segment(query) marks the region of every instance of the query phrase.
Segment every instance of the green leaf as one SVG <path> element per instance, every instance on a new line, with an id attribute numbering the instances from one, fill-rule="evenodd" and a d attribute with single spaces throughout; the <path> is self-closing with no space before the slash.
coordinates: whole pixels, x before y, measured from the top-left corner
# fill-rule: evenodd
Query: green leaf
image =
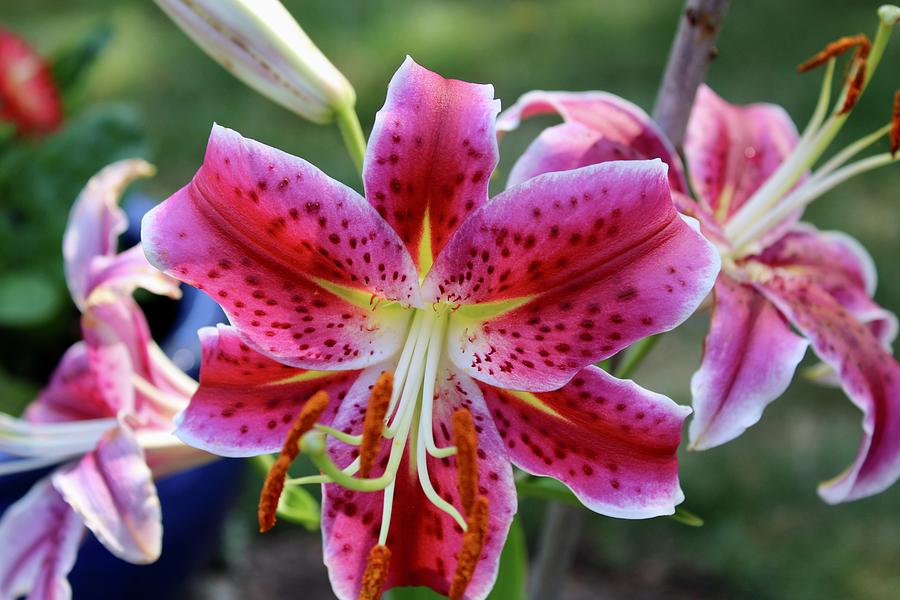
<path id="1" fill-rule="evenodd" d="M 517 516 L 512 523 L 500 559 L 498 576 L 494 587 L 487 600 L 523 600 L 526 596 L 527 572 L 528 559 L 524 531 L 520 520 Z"/>
<path id="2" fill-rule="evenodd" d="M 277 515 L 279 519 L 298 524 L 311 531 L 318 530 L 320 523 L 320 508 L 318 502 L 305 488 L 297 486 L 286 486 L 280 498 L 277 510 Z"/>
<path id="3" fill-rule="evenodd" d="M 82 80 L 99 55 L 107 46 L 113 35 L 113 29 L 110 24 L 106 23 L 98 26 L 91 30 L 83 37 L 57 51 L 51 59 L 51 70 L 54 81 L 64 96 L 69 96 Z"/>
<path id="4" fill-rule="evenodd" d="M 0 325 L 11 327 L 27 327 L 45 322 L 55 315 L 61 304 L 60 300 L 61 292 L 52 280 L 37 272 L 7 274 L 0 276 Z"/>
<path id="5" fill-rule="evenodd" d="M 527 568 L 527 552 L 524 533 L 520 520 L 516 517 L 512 523 L 500 559 L 498 576 L 493 589 L 488 596 L 488 600 L 524 600 L 526 592 Z M 390 590 L 382 597 L 386 600 L 440 600 L 446 598 L 425 587 L 398 587 Z"/>
<path id="6" fill-rule="evenodd" d="M 667 517 L 675 521 L 691 527 L 700 527 L 704 525 L 704 520 L 699 516 L 679 506 L 676 510 L 674 514 Z"/>

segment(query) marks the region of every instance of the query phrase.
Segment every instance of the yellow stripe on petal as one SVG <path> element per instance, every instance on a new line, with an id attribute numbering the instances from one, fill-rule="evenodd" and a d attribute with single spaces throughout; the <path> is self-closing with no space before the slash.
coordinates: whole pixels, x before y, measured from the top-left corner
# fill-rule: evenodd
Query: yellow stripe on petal
<path id="1" fill-rule="evenodd" d="M 310 277 L 313 282 L 327 291 L 358 307 L 370 310 L 386 308 L 392 305 L 399 305 L 396 301 L 385 301 L 369 292 L 355 288 L 334 283 L 320 278 Z"/>
<path id="2" fill-rule="evenodd" d="M 468 305 L 463 305 L 457 310 L 456 315 L 465 318 L 475 320 L 488 320 L 510 311 L 514 310 L 529 302 L 537 296 L 531 295 L 501 301 Z"/>
<path id="3" fill-rule="evenodd" d="M 565 417 L 543 402 L 533 393 L 520 391 L 503 390 L 503 392 L 516 398 L 536 409 L 546 414 L 565 420 Z"/>
<path id="4" fill-rule="evenodd" d="M 430 219 L 430 209 L 427 207 L 423 219 L 422 235 L 419 243 L 418 256 L 419 281 L 423 280 L 433 265 L 433 254 L 431 230 Z"/>
<path id="5" fill-rule="evenodd" d="M 284 379 L 265 383 L 264 386 L 279 386 L 293 384 L 312 380 L 325 377 L 330 377 L 336 375 L 337 373 L 333 371 L 307 370 Z"/>
<path id="6" fill-rule="evenodd" d="M 723 223 L 727 218 L 734 193 L 734 187 L 729 184 L 724 187 L 718 200 L 718 206 L 715 215 L 716 222 Z"/>

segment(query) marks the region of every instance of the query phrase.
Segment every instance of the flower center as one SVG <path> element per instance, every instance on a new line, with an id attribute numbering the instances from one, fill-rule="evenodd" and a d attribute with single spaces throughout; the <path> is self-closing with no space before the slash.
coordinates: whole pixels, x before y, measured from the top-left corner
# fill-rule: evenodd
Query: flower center
<path id="1" fill-rule="evenodd" d="M 734 215 L 724 227 L 724 232 L 732 247 L 728 258 L 738 259 L 759 252 L 759 240 L 795 212 L 801 210 L 817 198 L 851 177 L 898 160 L 892 132 L 899 127 L 900 116 L 894 111 L 891 122 L 847 146 L 804 180 L 804 175 L 824 154 L 840 130 L 868 84 L 881 59 L 887 42 L 900 14 L 900 8 L 886 5 L 879 10 L 880 24 L 873 43 L 863 35 L 839 39 L 799 68 L 803 71 L 825 64 L 826 72 L 817 105 L 812 117 L 794 150 L 780 166 Z M 828 116 L 836 56 L 851 50 L 855 50 L 840 96 Z M 891 136 L 892 151 L 872 156 L 847 164 L 853 157 L 885 136 Z"/>

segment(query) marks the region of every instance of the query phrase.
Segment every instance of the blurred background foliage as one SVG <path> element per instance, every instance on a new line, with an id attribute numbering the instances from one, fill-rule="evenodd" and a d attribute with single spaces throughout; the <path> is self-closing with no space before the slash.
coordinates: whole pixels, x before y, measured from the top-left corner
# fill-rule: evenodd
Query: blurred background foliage
<path id="1" fill-rule="evenodd" d="M 209 128 L 214 121 L 305 158 L 343 182 L 361 187 L 335 128 L 311 125 L 255 94 L 204 55 L 147 0 L 33 0 L 0 6 L 0 23 L 24 36 L 50 57 L 80 46 L 85 53 L 109 42 L 68 98 L 65 129 L 0 163 L 0 407 L 28 398 L 43 383 L 61 353 L 77 337 L 77 322 L 61 281 L 60 238 L 69 206 L 86 179 L 103 164 L 127 156 L 145 156 L 159 166 L 159 174 L 140 190 L 162 199 L 187 182 L 200 163 Z M 884 600 L 900 598 L 900 486 L 862 502 L 829 508 L 816 497 L 815 485 L 848 465 L 859 439 L 859 414 L 839 391 L 819 388 L 798 379 L 786 395 L 767 410 L 762 423 L 725 448 L 683 455 L 683 483 L 689 508 L 706 519 L 703 528 L 690 528 L 665 519 L 631 523 L 593 516 L 581 538 L 576 569 L 561 585 L 561 598 L 690 598 Z M 681 8 L 681 0 L 355 1 L 284 1 L 306 30 L 356 87 L 362 124 L 367 130 L 384 98 L 387 81 L 406 54 L 446 76 L 493 83 L 505 107 L 528 89 L 608 90 L 650 109 Z M 877 2 L 834 0 L 732 2 L 708 81 L 721 95 L 734 102 L 770 101 L 783 105 L 802 129 L 816 99 L 819 74 L 798 75 L 794 66 L 840 35 L 875 31 Z M 877 301 L 900 312 L 900 280 L 897 276 L 900 170 L 895 165 L 854 180 L 819 200 L 806 215 L 821 228 L 841 228 L 862 241 L 873 254 L 881 276 Z M 309 598 L 330 597 L 318 551 L 318 536 L 284 525 L 273 537 L 248 541 L 250 550 L 231 562 L 241 599 L 282 597 L 302 582 Z M 635 377 L 642 384 L 689 403 L 688 381 L 699 360 L 706 313 L 665 338 Z M 847 142 L 873 130 L 889 119 L 891 95 L 899 83 L 900 41 L 893 40 L 882 67 L 841 136 Z M 512 162 L 548 120 L 537 120 L 503 140 L 496 189 L 501 188 Z M 527 537 L 533 545 L 544 503 L 526 499 L 521 506 Z"/>

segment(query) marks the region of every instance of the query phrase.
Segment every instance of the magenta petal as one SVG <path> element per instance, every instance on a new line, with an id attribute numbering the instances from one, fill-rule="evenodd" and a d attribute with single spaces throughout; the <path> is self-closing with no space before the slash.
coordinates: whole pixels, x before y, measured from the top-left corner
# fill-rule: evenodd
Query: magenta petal
<path id="1" fill-rule="evenodd" d="M 304 161 L 216 126 L 211 135 L 204 163 L 191 183 L 144 217 L 143 242 L 149 260 L 163 271 L 205 291 L 220 304 L 242 335 L 264 353 L 301 368 L 357 368 L 378 362 L 392 355 L 403 341 L 407 315 L 394 304 L 378 308 L 379 297 L 415 304 L 419 301 L 415 266 L 395 232 L 362 197 Z"/>
<path id="2" fill-rule="evenodd" d="M 737 283 L 725 275 L 720 275 L 715 287 L 715 305 L 710 330 L 705 342 L 703 362 L 691 380 L 694 414 L 689 431 L 692 449 L 707 449 L 734 439 L 759 420 L 765 407 L 780 396 L 787 388 L 808 346 L 808 342 L 791 331 L 790 326 L 776 308 L 753 288 Z"/>
<path id="3" fill-rule="evenodd" d="M 54 371 L 49 383 L 26 409 L 25 416 L 28 421 L 42 423 L 59 422 L 116 417 L 117 406 L 107 403 L 108 396 L 100 390 L 90 366 L 87 347 L 84 342 L 78 342 L 68 349 Z"/>
<path id="4" fill-rule="evenodd" d="M 684 497 L 679 485 L 676 451 L 680 442 L 682 424 L 691 409 L 678 405 L 664 396 L 645 390 L 631 381 L 620 380 L 593 366 L 580 371 L 568 384 L 556 391 L 535 394 L 509 391 L 482 384 L 481 388 L 513 464 L 530 473 L 557 478 L 570 487 L 582 503 L 593 511 L 619 518 L 646 518 L 671 513 Z"/>
<path id="5" fill-rule="evenodd" d="M 331 403 L 319 419 L 320 423 L 330 423 L 348 391 L 358 376 L 360 371 L 309 371 L 286 366 L 260 354 L 244 343 L 233 328 L 221 326 L 217 328 L 203 328 L 199 332 L 202 349 L 200 385 L 187 408 L 178 417 L 177 437 L 191 446 L 222 456 L 242 457 L 277 452 L 282 446 L 292 423 L 308 398 L 321 389 L 329 393 Z"/>
<path id="6" fill-rule="evenodd" d="M 863 413 L 863 437 L 855 462 L 843 474 L 819 487 L 820 495 L 831 504 L 865 497 L 883 491 L 900 477 L 900 365 L 884 348 L 868 327 L 859 321 L 832 296 L 807 278 L 783 271 L 774 274 L 764 283 L 757 286 L 810 341 L 817 355 L 836 371 L 846 394 Z"/>
<path id="7" fill-rule="evenodd" d="M 98 257 L 111 257 L 115 255 L 118 236 L 126 230 L 127 218 L 118 203 L 125 188 L 136 178 L 152 176 L 154 167 L 143 160 L 129 159 L 111 164 L 91 178 L 76 200 L 71 210 L 63 241 L 63 252 L 67 282 L 75 303 L 81 307 L 91 290 L 91 274 L 94 259 Z"/>
<path id="8" fill-rule="evenodd" d="M 66 577 L 74 565 L 84 529 L 78 516 L 53 487 L 48 477 L 35 484 L 27 495 L 8 508 L 0 521 L 0 546 L 3 550 L 3 557 L 0 561 L 0 599 L 12 599 L 27 595 L 30 600 L 70 600 L 71 589 Z"/>
<path id="9" fill-rule="evenodd" d="M 53 484 L 66 500 L 78 513 L 86 525 L 111 553 L 124 560 L 139 564 L 153 562 L 160 556 L 162 537 L 161 510 L 151 472 L 145 461 L 143 451 L 132 433 L 122 426 L 108 432 L 94 451 L 84 456 L 79 463 L 58 472 L 53 476 Z"/>
<path id="10" fill-rule="evenodd" d="M 641 108 L 615 95 L 603 92 L 559 92 L 533 91 L 524 95 L 511 107 L 502 113 L 497 121 L 497 129 L 501 134 L 516 129 L 522 120 L 541 114 L 555 113 L 562 117 L 565 125 L 581 125 L 584 129 L 573 127 L 551 127 L 544 131 L 515 164 L 510 175 L 508 188 L 542 173 L 591 165 L 606 161 L 660 158 L 670 166 L 669 179 L 673 190 L 687 192 L 681 160 L 664 135 Z M 587 145 L 588 132 L 593 134 L 591 143 Z"/>
<path id="11" fill-rule="evenodd" d="M 438 380 L 433 427 L 436 444 L 440 446 L 449 445 L 450 417 L 457 407 L 465 406 L 472 412 L 478 434 L 479 493 L 488 497 L 490 518 L 487 539 L 482 556 L 464 596 L 467 600 L 481 600 L 487 596 L 496 577 L 499 558 L 516 506 L 515 492 L 511 469 L 499 437 L 479 391 L 470 378 L 454 370 L 444 370 Z M 414 469 L 410 470 L 409 460 L 405 458 L 400 467 L 395 490 L 391 528 L 387 543 L 392 552 L 391 568 L 386 587 L 405 586 L 426 586 L 441 594 L 448 594 L 463 533 L 450 517 L 435 508 L 423 494 Z M 382 513 L 383 493 L 362 493 L 349 491 L 334 484 L 326 484 L 323 489 L 323 532 L 325 560 L 336 596 L 344 600 L 357 598 L 368 552 L 377 541 Z M 378 375 L 378 370 L 371 369 L 362 375 L 338 414 L 335 425 L 339 429 L 349 428 L 354 434 L 361 430 L 360 409 L 364 404 L 368 389 Z M 456 484 L 455 458 L 440 460 L 428 457 L 429 478 L 440 495 L 458 507 L 459 502 Z M 349 448 L 338 443 L 332 443 L 332 453 L 338 465 L 345 466 L 354 458 Z"/>
<path id="12" fill-rule="evenodd" d="M 424 298 L 465 305 L 451 316 L 447 350 L 456 364 L 474 377 L 498 387 L 544 391 L 559 388 L 580 369 L 610 355 L 644 337 L 676 327 L 693 312 L 710 290 L 719 268 L 718 252 L 675 211 L 666 178 L 666 167 L 659 161 L 620 161 L 536 177 L 501 194 L 469 218 L 440 255 L 424 283 Z M 500 306 L 467 306 L 502 301 Z"/>
<path id="13" fill-rule="evenodd" d="M 785 268 L 796 274 L 801 274 L 809 278 L 830 294 L 858 320 L 869 325 L 875 335 L 888 349 L 897 335 L 898 323 L 895 315 L 879 306 L 872 300 L 877 286 L 877 275 L 872 258 L 859 242 L 845 233 L 837 231 L 821 231 L 806 223 L 799 223 L 793 229 L 770 246 L 754 259 L 774 267 Z"/>
<path id="14" fill-rule="evenodd" d="M 155 294 L 168 296 L 177 299 L 181 294 L 178 281 L 162 273 L 148 262 L 139 243 L 130 249 L 114 256 L 98 256 L 92 262 L 88 278 L 88 290 L 93 291 L 101 287 L 110 287 L 121 295 L 131 294 L 138 287 L 143 288 Z"/>
<path id="15" fill-rule="evenodd" d="M 684 148 L 692 184 L 700 200 L 716 215 L 720 223 L 728 220 L 780 165 L 797 144 L 798 135 L 792 120 L 781 107 L 771 104 L 734 105 L 725 101 L 704 84 L 698 91 L 687 129 Z"/>
<path id="16" fill-rule="evenodd" d="M 419 262 L 423 231 L 430 231 L 430 249 L 433 257 L 438 254 L 457 227 L 471 211 L 483 205 L 488 200 L 488 183 L 498 161 L 494 122 L 499 109 L 499 101 L 493 99 L 493 87 L 444 78 L 420 66 L 408 57 L 392 78 L 384 107 L 378 112 L 367 150 L 364 171 L 366 198 L 399 234 L 413 258 Z M 429 229 L 423 228 L 426 216 L 429 221 Z"/>

